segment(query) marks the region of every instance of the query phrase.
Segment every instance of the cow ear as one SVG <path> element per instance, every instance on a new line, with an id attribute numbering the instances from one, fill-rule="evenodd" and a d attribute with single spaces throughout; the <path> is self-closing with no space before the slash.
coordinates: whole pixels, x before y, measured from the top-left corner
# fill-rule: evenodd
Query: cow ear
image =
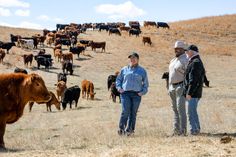
<path id="1" fill-rule="evenodd" d="M 33 74 L 30 75 L 31 79 L 32 82 L 39 78 L 39 75 L 33 73 Z"/>

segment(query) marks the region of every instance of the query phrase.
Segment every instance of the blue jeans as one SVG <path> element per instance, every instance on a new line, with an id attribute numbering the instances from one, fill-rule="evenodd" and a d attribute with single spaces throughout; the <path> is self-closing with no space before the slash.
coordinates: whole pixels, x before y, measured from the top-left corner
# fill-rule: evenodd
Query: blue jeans
<path id="1" fill-rule="evenodd" d="M 187 100 L 188 104 L 188 113 L 190 125 L 190 130 L 191 134 L 198 133 L 200 132 L 200 124 L 198 115 L 197 110 L 197 109 L 199 98 L 192 98 L 189 100 Z"/>
<path id="2" fill-rule="evenodd" d="M 135 130 L 136 118 L 137 113 L 141 100 L 141 96 L 138 95 L 137 92 L 127 92 L 127 91 L 123 93 L 122 92 L 121 97 L 122 111 L 120 119 L 119 126 L 120 130 L 126 131 L 129 132 L 133 132 Z"/>

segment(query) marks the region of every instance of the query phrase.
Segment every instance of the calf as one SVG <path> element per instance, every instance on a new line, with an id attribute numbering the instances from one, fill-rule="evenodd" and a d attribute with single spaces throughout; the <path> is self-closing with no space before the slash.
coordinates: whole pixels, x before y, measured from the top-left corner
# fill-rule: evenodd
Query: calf
<path id="1" fill-rule="evenodd" d="M 60 63 L 63 55 L 63 54 L 61 49 L 55 49 L 54 51 L 54 55 L 55 59 L 58 58 L 58 63 L 60 60 Z"/>
<path id="2" fill-rule="evenodd" d="M 68 61 L 62 62 L 62 70 L 64 74 L 66 69 L 66 75 L 69 71 L 71 76 L 72 74 L 73 76 L 73 64 L 71 62 Z"/>
<path id="3" fill-rule="evenodd" d="M 87 101 L 89 98 L 90 95 L 90 99 L 93 100 L 94 100 L 94 97 L 96 93 L 94 93 L 94 87 L 93 83 L 87 80 L 83 80 L 81 83 L 82 93 L 82 98 L 85 98 L 87 94 Z"/>
<path id="4" fill-rule="evenodd" d="M 56 89 L 56 91 L 58 100 L 60 100 L 60 97 L 62 99 L 64 92 L 67 88 L 66 83 L 63 81 L 59 81 L 59 83 L 58 81 L 56 85 L 55 83 Z"/>
<path id="5" fill-rule="evenodd" d="M 142 41 L 145 46 L 145 43 L 148 43 L 151 47 L 152 42 L 150 37 L 143 37 Z"/>
<path id="6" fill-rule="evenodd" d="M 62 55 L 63 61 L 70 61 L 71 60 L 73 64 L 73 53 L 71 52 L 66 52 L 68 53 L 63 53 Z"/>
<path id="7" fill-rule="evenodd" d="M 81 88 L 80 90 L 79 86 L 73 86 L 71 87 L 66 89 L 63 96 L 62 100 L 62 104 L 63 110 L 65 110 L 68 102 L 70 105 L 70 109 L 72 109 L 72 102 L 75 101 L 75 107 L 77 107 L 78 100 L 79 100 Z"/>
<path id="8" fill-rule="evenodd" d="M 33 59 L 33 54 L 25 54 L 21 57 L 23 57 L 24 63 L 24 64 L 28 66 L 28 64 L 29 62 L 31 67 Z"/>
<path id="9" fill-rule="evenodd" d="M 42 104 L 46 103 L 46 105 L 47 111 L 48 111 L 52 112 L 51 108 L 51 104 L 52 106 L 54 104 L 57 109 L 60 110 L 60 103 L 53 92 L 50 91 L 51 99 L 48 101 L 43 102 L 39 102 L 38 104 Z M 32 109 L 34 102 L 29 102 L 29 110 L 31 113 Z"/>
<path id="10" fill-rule="evenodd" d="M 117 90 L 115 82 L 114 81 L 111 85 L 110 90 L 111 88 L 111 95 L 113 102 L 116 102 L 116 98 L 118 95 L 119 99 L 119 102 L 121 102 L 120 96 L 120 92 L 117 91 L 119 90 Z"/>
<path id="11" fill-rule="evenodd" d="M 6 54 L 4 50 L 1 48 L 0 49 L 0 63 L 3 63 L 3 60 Z"/>
<path id="12" fill-rule="evenodd" d="M 45 69 L 49 69 L 50 66 L 52 66 L 52 60 L 54 59 L 51 59 L 51 55 L 49 54 L 45 54 L 43 55 L 39 55 L 35 56 L 35 61 L 36 59 L 38 66 L 38 70 L 40 68 L 40 64 L 41 65 L 45 66 Z"/>
<path id="13" fill-rule="evenodd" d="M 66 84 L 67 80 L 67 74 L 63 73 L 59 73 L 57 76 L 58 80 L 58 83 L 60 81 L 64 81 Z"/>

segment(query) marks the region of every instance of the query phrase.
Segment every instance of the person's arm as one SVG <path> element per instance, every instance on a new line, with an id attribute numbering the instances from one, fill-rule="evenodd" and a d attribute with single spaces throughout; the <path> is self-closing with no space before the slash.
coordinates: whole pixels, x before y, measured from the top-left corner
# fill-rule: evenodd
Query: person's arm
<path id="1" fill-rule="evenodd" d="M 123 92 L 122 89 L 123 91 L 122 87 L 123 77 L 123 69 L 122 69 L 116 79 L 116 86 L 117 90 L 121 93 Z"/>
<path id="2" fill-rule="evenodd" d="M 147 73 L 148 72 L 144 71 L 143 82 L 143 87 L 141 92 L 137 94 L 141 95 L 139 96 L 145 95 L 148 91 L 149 84 L 148 79 Z"/>

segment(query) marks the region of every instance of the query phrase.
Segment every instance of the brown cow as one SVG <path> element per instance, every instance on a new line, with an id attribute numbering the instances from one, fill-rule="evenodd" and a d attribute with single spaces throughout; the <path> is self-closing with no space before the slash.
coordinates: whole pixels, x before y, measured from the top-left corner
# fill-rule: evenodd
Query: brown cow
<path id="1" fill-rule="evenodd" d="M 30 101 L 40 102 L 44 102 L 50 100 L 51 96 L 45 85 L 45 84 L 43 80 L 39 75 L 35 74 L 31 74 L 27 75 L 22 73 L 13 73 L 9 74 L 1 74 L 0 77 L 0 131 L 0 148 L 5 148 L 4 141 L 3 137 L 5 132 L 6 124 L 11 124 L 15 122 L 23 115 L 23 111 L 26 104 Z"/>
<path id="2" fill-rule="evenodd" d="M 54 54 L 55 60 L 58 56 L 58 63 L 60 60 L 60 63 L 63 55 L 63 54 L 61 49 L 56 49 L 54 50 Z"/>
<path id="3" fill-rule="evenodd" d="M 152 21 L 144 21 L 144 27 L 152 26 L 156 26 L 156 22 Z"/>
<path id="4" fill-rule="evenodd" d="M 143 37 L 142 41 L 145 46 L 145 43 L 148 43 L 151 47 L 152 42 L 150 37 Z"/>
<path id="5" fill-rule="evenodd" d="M 58 100 L 61 100 L 63 96 L 64 92 L 67 88 L 66 83 L 63 81 L 59 81 L 56 85 L 55 83 L 56 87 L 57 85 L 56 90 Z"/>
<path id="6" fill-rule="evenodd" d="M 24 64 L 28 66 L 28 64 L 29 62 L 31 67 L 33 59 L 33 54 L 25 54 L 21 57 L 23 57 L 24 63 Z"/>
<path id="7" fill-rule="evenodd" d="M 67 52 L 62 54 L 63 61 L 70 61 L 71 60 L 73 64 L 73 53 L 71 52 Z"/>
<path id="8" fill-rule="evenodd" d="M 106 42 L 95 42 L 91 41 L 89 44 L 90 47 L 91 45 L 92 51 L 95 50 L 96 52 L 96 48 L 102 48 L 102 52 L 103 50 L 105 53 Z"/>
<path id="9" fill-rule="evenodd" d="M 120 31 L 124 31 L 129 32 L 129 31 L 131 28 L 127 26 L 121 26 L 123 27 L 119 27 Z"/>
<path id="10" fill-rule="evenodd" d="M 4 58 L 6 54 L 5 52 L 1 47 L 0 50 L 0 63 L 2 63 Z"/>
<path id="11" fill-rule="evenodd" d="M 83 80 L 81 83 L 82 93 L 82 98 L 85 98 L 87 94 L 87 101 L 89 98 L 90 95 L 90 99 L 93 100 L 94 100 L 94 97 L 96 93 L 94 93 L 94 86 L 92 82 L 87 80 Z"/>
<path id="12" fill-rule="evenodd" d="M 52 107 L 50 106 L 54 104 L 57 109 L 60 110 L 60 103 L 53 92 L 50 91 L 51 97 L 51 98 L 49 101 L 37 103 L 39 104 L 43 104 L 46 103 L 47 111 L 48 111 L 52 112 L 51 108 Z M 29 102 L 29 111 L 31 112 L 34 102 Z"/>

